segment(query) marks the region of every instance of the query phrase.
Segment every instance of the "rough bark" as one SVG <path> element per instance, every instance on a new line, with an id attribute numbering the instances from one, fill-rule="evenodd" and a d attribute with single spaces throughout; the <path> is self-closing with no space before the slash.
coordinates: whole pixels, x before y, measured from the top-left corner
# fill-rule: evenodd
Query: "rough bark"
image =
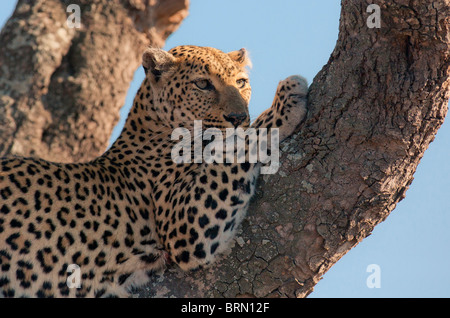
<path id="1" fill-rule="evenodd" d="M 381 28 L 368 29 L 366 8 L 373 1 L 343 0 L 338 41 L 328 62 L 315 78 L 309 93 L 309 114 L 301 130 L 281 146 L 283 151 L 282 166 L 278 174 L 260 178 L 260 187 L 234 247 L 228 256 L 216 266 L 190 274 L 172 270 L 156 278 L 140 295 L 154 297 L 163 296 L 190 297 L 233 297 L 241 295 L 252 295 L 258 297 L 304 297 L 311 293 L 323 274 L 347 252 L 371 233 L 374 227 L 385 219 L 405 195 L 419 161 L 444 120 L 449 97 L 450 45 L 450 0 L 431 1 L 381 0 L 375 1 L 381 7 Z"/>
<path id="2" fill-rule="evenodd" d="M 94 1 L 44 0 L 33 1 L 19 0 L 14 13 L 0 33 L 0 157 L 9 154 L 40 157 L 48 160 L 62 162 L 87 161 L 100 155 L 105 151 L 113 128 L 119 117 L 119 109 L 123 106 L 129 84 L 141 62 L 142 53 L 148 45 L 162 46 L 168 35 L 176 29 L 187 14 L 188 0 L 166 0 L 162 1 L 136 0 L 98 0 Z M 81 28 L 70 28 L 66 22 L 72 12 L 66 12 L 69 4 L 79 4 Z"/>
<path id="3" fill-rule="evenodd" d="M 199 297 L 252 295 L 259 297 L 303 297 L 308 295 L 324 273 L 347 252 L 370 233 L 377 224 L 384 220 L 404 196 L 419 162 L 446 116 L 449 94 L 450 0 L 421 1 L 417 0 L 377 0 L 381 9 L 381 29 L 371 29 L 366 26 L 368 0 L 343 0 L 338 41 L 329 61 L 314 79 L 309 91 L 309 114 L 300 131 L 282 145 L 282 166 L 278 174 L 260 178 L 258 191 L 232 250 L 223 260 L 211 268 L 191 273 L 184 273 L 172 268 L 154 279 L 151 284 L 136 293 L 141 297 Z M 143 47 L 151 42 L 159 44 L 176 26 L 185 14 L 185 1 L 166 0 L 154 5 L 136 0 L 82 2 L 82 28 L 73 30 L 65 26 L 67 1 L 46 0 L 32 2 L 20 1 L 14 14 L 0 35 L 0 156 L 9 153 L 38 156 L 59 161 L 79 161 L 95 157 L 104 150 L 133 72 L 138 66 Z"/>

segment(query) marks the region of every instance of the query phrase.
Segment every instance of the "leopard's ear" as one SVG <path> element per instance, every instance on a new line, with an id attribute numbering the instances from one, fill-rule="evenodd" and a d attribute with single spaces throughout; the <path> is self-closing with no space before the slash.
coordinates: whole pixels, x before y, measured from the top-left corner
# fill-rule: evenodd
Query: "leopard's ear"
<path id="1" fill-rule="evenodd" d="M 171 54 L 161 49 L 157 48 L 147 48 L 143 55 L 142 60 L 143 67 L 147 75 L 151 74 L 155 81 L 158 81 L 164 73 L 169 72 L 175 68 L 176 62 L 176 58 Z"/>
<path id="2" fill-rule="evenodd" d="M 248 51 L 244 48 L 239 49 L 241 50 L 234 51 L 227 53 L 231 59 L 237 63 L 241 68 L 247 67 L 251 68 L 252 65 L 251 60 L 250 60 Z"/>

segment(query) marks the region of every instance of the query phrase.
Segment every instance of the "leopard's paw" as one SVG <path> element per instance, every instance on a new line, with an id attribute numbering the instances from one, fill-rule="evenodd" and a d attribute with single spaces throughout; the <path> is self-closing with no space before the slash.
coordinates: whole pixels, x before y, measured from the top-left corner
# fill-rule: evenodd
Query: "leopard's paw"
<path id="1" fill-rule="evenodd" d="M 280 130 L 280 141 L 291 135 L 306 116 L 307 110 L 307 103 L 308 85 L 306 79 L 298 75 L 293 75 L 280 82 L 277 89 L 277 95 L 279 99 L 277 104 L 278 122 L 277 126 Z"/>

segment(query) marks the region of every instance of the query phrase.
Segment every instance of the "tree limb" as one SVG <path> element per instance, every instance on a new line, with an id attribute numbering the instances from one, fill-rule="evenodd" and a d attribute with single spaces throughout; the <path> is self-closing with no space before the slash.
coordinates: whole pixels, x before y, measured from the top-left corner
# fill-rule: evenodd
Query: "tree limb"
<path id="1" fill-rule="evenodd" d="M 385 219 L 405 195 L 420 160 L 444 120 L 449 97 L 450 45 L 450 2 L 446 0 L 425 1 L 377 0 L 381 10 L 381 28 L 368 28 L 366 21 L 370 14 L 365 11 L 372 1 L 343 0 L 337 44 L 328 62 L 315 78 L 310 88 L 308 116 L 300 131 L 282 145 L 282 166 L 278 174 L 260 178 L 259 189 L 230 254 L 213 267 L 192 273 L 184 273 L 172 268 L 154 279 L 150 285 L 138 292 L 140 297 L 233 297 L 245 295 L 260 297 L 304 297 L 310 294 L 322 275 L 348 251 L 371 233 L 374 227 Z"/>
<path id="2" fill-rule="evenodd" d="M 66 162 L 87 161 L 100 155 L 105 151 L 113 128 L 118 120 L 119 109 L 123 106 L 128 88 L 136 69 L 140 66 L 142 53 L 148 45 L 162 46 L 168 35 L 176 29 L 187 14 L 188 0 L 145 1 L 141 0 L 106 0 L 86 1 L 45 0 L 31 1 L 19 0 L 15 11 L 0 33 L 0 135 L 2 139 L 0 146 L 0 157 L 9 154 L 40 157 L 52 161 Z M 71 12 L 66 12 L 70 3 L 79 4 L 81 28 L 70 28 L 66 22 Z"/>

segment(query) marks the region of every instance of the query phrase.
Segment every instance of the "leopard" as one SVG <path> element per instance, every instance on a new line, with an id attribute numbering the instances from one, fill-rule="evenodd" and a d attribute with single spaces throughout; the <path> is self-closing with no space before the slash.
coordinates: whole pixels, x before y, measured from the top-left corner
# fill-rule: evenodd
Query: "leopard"
<path id="1" fill-rule="evenodd" d="M 216 48 L 182 45 L 168 51 L 149 46 L 142 55 L 142 66 L 145 72 L 145 77 L 135 97 L 120 136 L 102 155 L 88 162 L 74 163 L 59 163 L 31 157 L 9 156 L 0 160 L 0 297 L 72 297 L 130 297 L 131 290 L 145 284 L 154 274 L 171 266 L 187 272 L 210 266 L 227 250 L 248 209 L 263 163 L 239 162 L 174 162 L 171 150 L 178 141 L 172 138 L 173 130 L 180 127 L 192 131 L 193 122 L 200 120 L 203 129 L 214 128 L 219 130 L 256 128 L 277 131 L 280 142 L 299 130 L 307 112 L 308 83 L 302 76 L 294 75 L 279 82 L 272 106 L 251 122 L 248 105 L 252 94 L 249 79 L 251 62 L 246 48 L 226 53 Z"/>

